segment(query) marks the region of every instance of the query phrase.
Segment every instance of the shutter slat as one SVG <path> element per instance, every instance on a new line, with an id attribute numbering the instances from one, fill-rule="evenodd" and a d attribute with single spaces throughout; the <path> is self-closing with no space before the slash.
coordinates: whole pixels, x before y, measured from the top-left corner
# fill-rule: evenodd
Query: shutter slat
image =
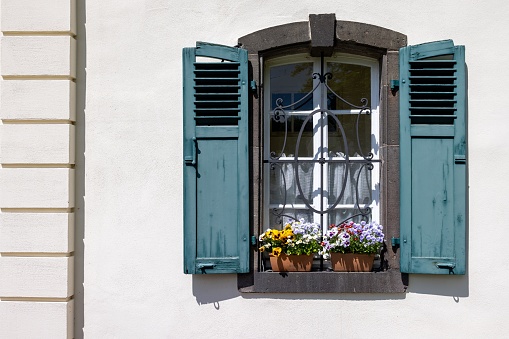
<path id="1" fill-rule="evenodd" d="M 400 205 L 401 271 L 407 273 L 440 274 L 465 274 L 466 266 L 465 246 L 466 214 L 466 82 L 463 46 L 455 46 L 451 40 L 406 47 L 400 50 Z"/>
<path id="2" fill-rule="evenodd" d="M 410 118 L 454 118 L 454 119 L 458 117 L 455 115 L 434 115 L 428 114 L 430 115 L 411 115 Z"/>
<path id="3" fill-rule="evenodd" d="M 411 76 L 409 77 L 412 81 L 412 79 L 416 80 L 420 79 L 433 80 L 438 80 L 445 79 L 445 80 L 449 79 L 453 80 L 457 78 L 453 76 Z"/>
<path id="4" fill-rule="evenodd" d="M 432 99 L 414 99 L 408 100 L 412 103 L 419 103 L 423 104 L 430 103 L 455 103 L 456 101 L 457 100 L 447 99 L 441 99 L 436 98 Z"/>
<path id="5" fill-rule="evenodd" d="M 428 86 L 447 87 L 456 87 L 456 84 L 453 83 L 449 84 L 426 84 L 416 83 L 412 83 L 408 85 L 411 87 Z"/>

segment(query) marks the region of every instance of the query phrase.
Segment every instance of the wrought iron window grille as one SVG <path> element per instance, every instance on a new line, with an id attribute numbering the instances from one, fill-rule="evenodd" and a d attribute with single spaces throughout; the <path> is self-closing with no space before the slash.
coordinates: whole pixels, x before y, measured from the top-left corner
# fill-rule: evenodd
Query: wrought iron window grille
<path id="1" fill-rule="evenodd" d="M 361 105 L 356 105 L 348 101 L 335 92 L 327 82 L 333 78 L 333 74 L 329 72 L 324 73 L 324 57 L 322 53 L 320 63 L 321 72 L 312 74 L 313 80 L 319 80 L 312 90 L 295 102 L 283 106 L 283 98 L 276 98 L 276 106 L 271 112 L 272 120 L 277 123 L 285 123 L 283 144 L 280 153 L 271 151 L 268 159 L 264 159 L 264 163 L 269 163 L 271 171 L 280 170 L 284 188 L 282 208 L 271 208 L 270 213 L 276 217 L 277 224 L 282 224 L 284 217 L 297 221 L 297 217 L 286 213 L 287 205 L 287 196 L 286 192 L 287 182 L 283 168 L 283 164 L 294 164 L 295 180 L 300 198 L 309 210 L 320 215 L 320 222 L 323 228 L 324 222 L 324 215 L 334 210 L 343 198 L 352 164 L 361 164 L 355 182 L 355 209 L 353 214 L 337 223 L 340 224 L 357 217 L 366 221 L 371 213 L 371 209 L 368 203 L 361 206 L 359 195 L 359 188 L 360 176 L 364 169 L 373 170 L 375 162 L 381 162 L 375 158 L 373 153 L 364 154 L 361 147 L 359 128 L 359 122 L 362 115 L 371 115 L 372 111 L 367 98 L 360 98 Z M 320 127 L 322 131 L 325 127 L 324 122 L 327 117 L 331 117 L 340 131 L 345 150 L 343 159 L 324 158 L 325 149 L 323 132 L 321 133 L 319 151 L 312 159 L 299 159 L 299 150 L 303 133 L 307 124 L 316 114 L 320 114 Z M 293 159 L 283 159 L 287 145 L 288 133 L 288 109 L 294 108 L 305 102 L 319 89 L 326 92 L 328 96 L 322 96 L 320 107 L 308 114 L 303 122 L 297 137 Z M 355 127 L 357 146 L 356 151 L 361 159 L 350 159 L 347 139 L 343 125 L 336 115 L 331 110 L 321 107 L 327 107 L 326 102 L 329 97 L 329 93 L 353 109 L 358 109 Z M 303 192 L 298 169 L 300 163 L 320 164 L 320 183 L 319 187 L 320 207 L 316 209 Z M 345 167 L 344 173 L 341 183 L 340 193 L 332 204 L 328 204 L 328 207 L 324 206 L 324 197 L 326 193 L 324 187 L 324 173 L 326 165 L 333 163 L 342 163 Z"/>

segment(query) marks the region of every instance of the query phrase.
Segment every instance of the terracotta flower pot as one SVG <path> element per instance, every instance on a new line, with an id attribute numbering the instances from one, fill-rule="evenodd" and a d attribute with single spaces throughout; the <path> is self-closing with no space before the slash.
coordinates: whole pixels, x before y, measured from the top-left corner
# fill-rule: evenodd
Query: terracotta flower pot
<path id="1" fill-rule="evenodd" d="M 335 253 L 331 253 L 331 258 L 332 270 L 340 272 L 370 272 L 373 266 L 375 254 L 371 254 Z"/>
<path id="2" fill-rule="evenodd" d="M 292 255 L 280 254 L 280 256 L 275 256 L 270 253 L 270 260 L 271 266 L 273 271 L 278 272 L 298 272 L 311 271 L 312 264 L 313 260 L 313 255 Z"/>

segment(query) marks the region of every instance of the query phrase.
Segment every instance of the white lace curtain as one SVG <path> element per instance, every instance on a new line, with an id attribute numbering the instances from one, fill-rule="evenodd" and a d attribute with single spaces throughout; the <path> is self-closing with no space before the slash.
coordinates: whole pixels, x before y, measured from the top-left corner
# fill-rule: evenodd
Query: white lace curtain
<path id="1" fill-rule="evenodd" d="M 358 202 L 361 208 L 369 205 L 371 201 L 371 174 L 367 167 L 359 163 L 350 163 L 350 169 L 347 177 L 345 177 L 346 167 L 346 163 L 328 163 L 328 183 L 323 191 L 324 196 L 328 201 L 328 207 L 335 203 L 341 193 L 342 186 L 346 180 L 345 190 L 342 197 L 339 202 L 339 205 L 351 205 L 346 208 L 337 208 L 330 212 L 328 222 L 331 223 L 336 223 L 347 218 L 352 215 L 360 212 L 355 207 L 357 202 L 356 193 L 358 189 Z M 319 197 L 321 190 L 316 188 L 320 185 L 313 183 L 313 170 L 320 170 L 320 166 L 315 163 L 299 163 L 298 168 L 298 172 L 300 183 L 302 190 L 302 196 L 300 193 L 297 186 L 295 174 L 295 165 L 292 163 L 280 163 L 273 166 L 270 172 L 270 203 L 272 206 L 277 205 L 284 205 L 285 209 L 284 214 L 293 216 L 297 218 L 304 217 L 309 219 L 310 211 L 303 210 L 294 206 L 304 204 L 303 196 L 311 205 L 314 198 Z M 281 209 L 277 209 L 276 213 L 281 213 Z M 316 210 L 321 207 L 315 206 Z"/>

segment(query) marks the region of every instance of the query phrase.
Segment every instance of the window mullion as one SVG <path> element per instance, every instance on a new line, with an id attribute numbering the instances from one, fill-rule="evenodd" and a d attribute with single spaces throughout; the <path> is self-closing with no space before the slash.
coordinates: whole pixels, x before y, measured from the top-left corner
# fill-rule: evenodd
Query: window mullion
<path id="1" fill-rule="evenodd" d="M 370 100 L 371 114 L 371 130 L 374 137 L 372 140 L 371 151 L 373 155 L 373 159 L 377 160 L 381 158 L 379 152 L 377 145 L 379 144 L 380 129 L 379 120 L 379 81 L 378 83 L 379 74 L 378 65 L 371 65 L 371 96 Z M 380 165 L 378 162 L 374 162 L 371 172 L 371 185 L 372 193 L 370 206 L 371 208 L 371 216 L 372 220 L 379 221 L 380 219 Z"/>
<path id="2" fill-rule="evenodd" d="M 312 195 L 313 207 L 317 210 L 321 210 L 326 204 L 323 194 L 320 194 L 322 187 L 321 183 L 324 179 L 321 174 L 322 170 L 321 166 L 318 162 L 314 164 L 313 173 L 313 197 Z M 321 127 L 321 114 L 318 113 L 313 116 L 313 159 L 318 159 L 322 156 L 321 152 L 322 136 L 323 138 Z M 313 94 L 313 105 L 314 109 L 318 109 L 322 107 L 323 97 L 322 87 L 320 85 Z M 313 65 L 313 73 L 321 73 L 320 61 L 315 61 Z M 322 220 L 321 215 L 317 213 L 313 213 L 313 221 L 322 225 Z M 315 81 L 319 81 L 317 78 Z"/>

